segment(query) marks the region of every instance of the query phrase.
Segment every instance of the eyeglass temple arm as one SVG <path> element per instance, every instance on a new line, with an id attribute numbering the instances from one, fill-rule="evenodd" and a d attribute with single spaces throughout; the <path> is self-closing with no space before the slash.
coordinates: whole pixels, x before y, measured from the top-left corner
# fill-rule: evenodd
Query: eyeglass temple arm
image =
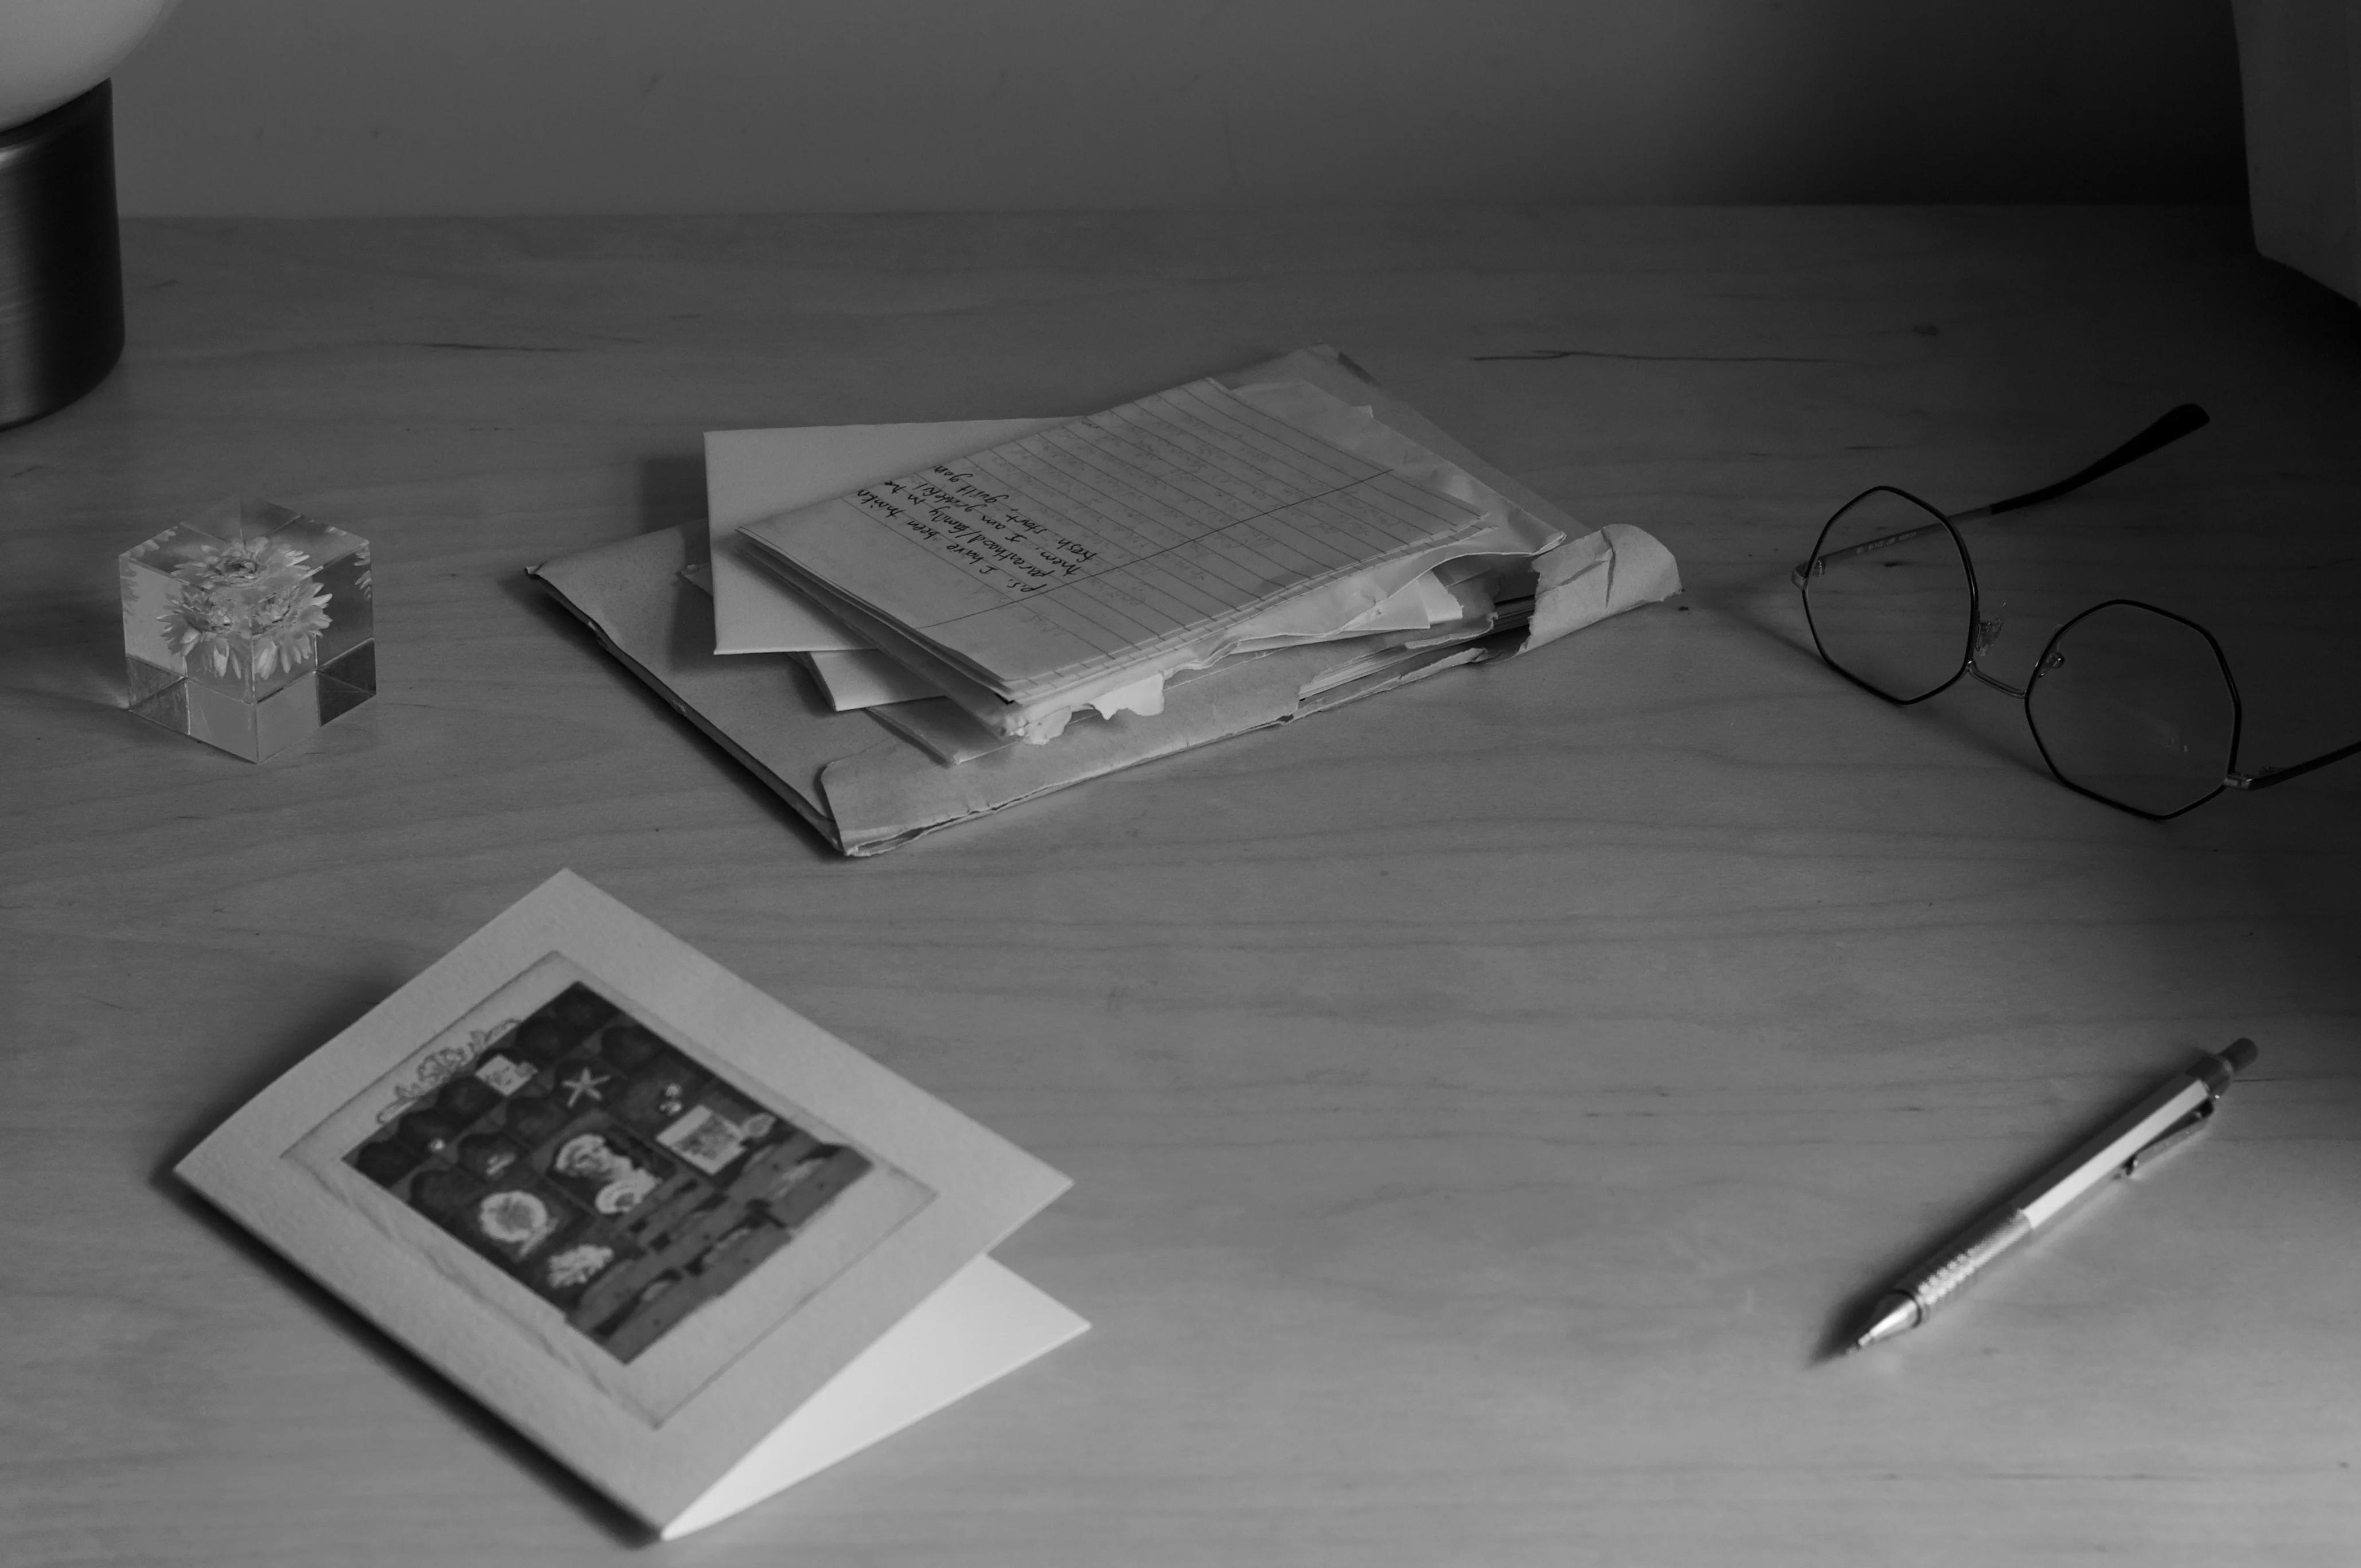
<path id="1" fill-rule="evenodd" d="M 1971 510 L 1950 514 L 1953 521 L 1987 517 L 2039 504 L 2069 493 L 2195 432 L 2209 422 L 2209 415 L 2195 403 L 2183 403 L 2168 411 L 2134 437 L 2080 471 L 2055 483 Z"/>
<path id="2" fill-rule="evenodd" d="M 1984 518 L 2039 504 L 2072 491 L 2198 430 L 2211 421 L 2201 406 L 2185 402 L 2168 411 L 2134 437 L 2080 471 L 2053 484 L 1982 507 L 1950 514 L 1948 521 L 1956 521 Z M 1938 532 L 1939 525 L 1930 524 L 1844 547 L 1795 567 L 1790 581 L 1802 589 L 1814 566 L 1878 551 Z"/>
<path id="3" fill-rule="evenodd" d="M 2250 775 L 2232 774 L 2224 781 L 2229 786 L 2243 790 L 2261 789 L 2293 778 L 2349 757 L 2361 753 L 2361 740 L 2306 761 L 2282 767 L 2267 768 Z"/>

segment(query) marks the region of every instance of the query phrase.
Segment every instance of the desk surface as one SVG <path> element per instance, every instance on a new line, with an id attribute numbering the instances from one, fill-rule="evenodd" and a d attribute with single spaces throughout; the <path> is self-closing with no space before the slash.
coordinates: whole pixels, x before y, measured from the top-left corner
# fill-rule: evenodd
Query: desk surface
<path id="1" fill-rule="evenodd" d="M 0 439 L 0 1557 L 14 1564 L 773 1563 L 988 1564 L 2328 1563 L 2361 1542 L 2356 1023 L 2361 1013 L 2361 761 L 2158 828 L 2052 784 L 2009 701 L 1974 686 L 1902 711 L 1845 685 L 1814 660 L 1784 573 L 1834 503 L 1881 481 L 1961 507 L 2054 477 L 2187 398 L 2214 426 L 2041 517 L 1971 539 L 2026 662 L 2056 599 L 2130 590 L 2207 619 L 2238 660 L 2257 763 L 2361 737 L 2355 517 L 2361 496 L 2361 327 L 2352 308 L 2249 256 L 2234 213 L 1886 210 L 130 225 L 130 356 L 88 400 Z M 1077 1179 L 1002 1255 L 1097 1323 L 1082 1342 L 735 1521 L 654 1548 L 539 1455 L 180 1189 L 169 1164 L 275 1074 L 559 866 L 567 865 Z M 702 430 L 1082 411 L 1309 341 L 1335 342 L 1460 438 L 1592 523 L 1638 523 L 1675 548 L 1691 591 L 1534 654 L 1073 789 L 868 862 L 843 862 L 606 657 L 520 574 L 549 555 L 702 515 Z M 382 696 L 295 755 L 256 768 L 125 716 L 112 557 L 199 500 L 241 488 L 301 507 L 376 541 Z M 2245 1033 L 2265 1050 L 2206 1141 L 2040 1240 L 1938 1325 L 1875 1354 L 1819 1361 L 1834 1320 L 1869 1287 L 2188 1052 Z"/>

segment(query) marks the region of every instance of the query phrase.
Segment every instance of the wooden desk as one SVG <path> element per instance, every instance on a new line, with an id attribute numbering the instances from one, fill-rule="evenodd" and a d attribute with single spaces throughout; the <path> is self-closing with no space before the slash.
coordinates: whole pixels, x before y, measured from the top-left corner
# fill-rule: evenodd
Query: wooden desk
<path id="1" fill-rule="evenodd" d="M 2332 1563 L 2361 1549 L 2359 763 L 2154 827 L 2051 783 L 2008 701 L 1973 687 L 1901 711 L 1850 688 L 1814 660 L 1785 575 L 1835 503 L 1880 480 L 1966 506 L 2070 470 L 2180 399 L 2206 403 L 2215 426 L 2026 525 L 1974 536 L 2024 659 L 2047 596 L 2132 589 L 2208 619 L 2242 664 L 2254 762 L 2361 736 L 2355 520 L 2361 499 L 2361 328 L 2351 307 L 2250 257 L 2235 214 L 1887 210 L 135 225 L 127 233 L 132 352 L 92 399 L 0 440 L 0 1558 L 12 1564 L 1112 1564 Z M 1079 1343 L 736 1521 L 660 1548 L 174 1184 L 169 1163 L 271 1077 L 557 867 L 571 867 L 1078 1179 L 1004 1255 L 1097 1322 Z M 836 861 L 521 578 L 529 562 L 700 515 L 702 430 L 1080 411 L 1315 339 L 1338 343 L 1444 425 L 1588 521 L 1640 523 L 1675 548 L 1692 591 L 1536 654 L 1096 783 L 866 863 Z M 314 511 L 377 542 L 383 696 L 298 755 L 256 768 L 123 715 L 113 557 L 198 500 L 242 488 Z M 2038 1243 L 1937 1326 L 1871 1356 L 1815 1360 L 1846 1304 L 2151 1078 L 2244 1032 L 2265 1049 L 2209 1140 Z"/>

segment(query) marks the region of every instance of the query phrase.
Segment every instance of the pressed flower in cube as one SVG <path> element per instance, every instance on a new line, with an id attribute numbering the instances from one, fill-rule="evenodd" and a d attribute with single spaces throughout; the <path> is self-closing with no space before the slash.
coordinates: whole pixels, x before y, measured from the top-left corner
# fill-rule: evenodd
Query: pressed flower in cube
<path id="1" fill-rule="evenodd" d="M 270 755 L 375 696 L 373 579 L 368 544 L 357 536 L 274 504 L 224 502 L 125 553 L 119 564 L 131 711 L 254 762 Z"/>

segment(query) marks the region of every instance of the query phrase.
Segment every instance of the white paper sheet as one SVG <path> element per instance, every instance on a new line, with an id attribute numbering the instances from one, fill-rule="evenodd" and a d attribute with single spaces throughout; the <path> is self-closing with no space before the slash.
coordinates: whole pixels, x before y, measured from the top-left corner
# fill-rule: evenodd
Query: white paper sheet
<path id="1" fill-rule="evenodd" d="M 1234 655 L 1313 641 L 1334 641 L 1383 631 L 1423 630 L 1462 615 L 1459 600 L 1443 585 L 1435 572 L 1429 572 L 1367 609 L 1330 628 L 1310 632 L 1289 630 L 1274 617 L 1267 627 L 1263 619 L 1242 627 L 1230 651 Z"/>
<path id="2" fill-rule="evenodd" d="M 1086 1321 L 986 1255 L 971 1263 L 921 1306 L 890 1329 L 662 1531 L 663 1540 L 675 1540 L 730 1517 L 927 1417 L 1086 1331 Z"/>
<path id="3" fill-rule="evenodd" d="M 872 650 L 818 651 L 796 655 L 827 695 L 833 711 L 844 712 L 939 696 L 941 692 L 886 655 Z"/>

